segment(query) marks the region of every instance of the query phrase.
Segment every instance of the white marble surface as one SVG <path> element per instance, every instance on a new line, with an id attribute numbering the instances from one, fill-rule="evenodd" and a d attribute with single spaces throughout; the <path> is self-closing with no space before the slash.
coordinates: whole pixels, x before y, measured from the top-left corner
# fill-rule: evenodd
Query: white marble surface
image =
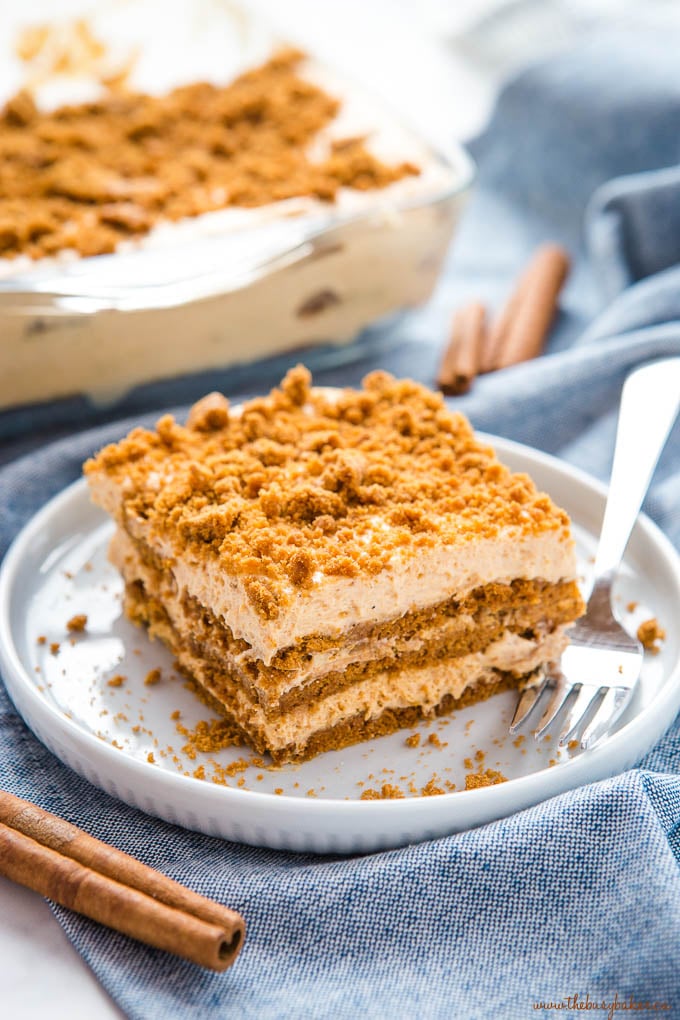
<path id="1" fill-rule="evenodd" d="M 0 1016 L 22 1020 L 38 1020 L 47 1016 L 52 1020 L 119 1020 L 123 1015 L 101 987 L 80 956 L 73 948 L 53 916 L 46 901 L 37 894 L 0 878 L 0 986 L 2 993 Z"/>

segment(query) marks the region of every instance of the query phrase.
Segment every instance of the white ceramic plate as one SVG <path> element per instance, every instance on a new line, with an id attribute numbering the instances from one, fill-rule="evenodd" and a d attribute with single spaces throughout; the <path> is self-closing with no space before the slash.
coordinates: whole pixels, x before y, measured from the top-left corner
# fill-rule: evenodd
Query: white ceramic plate
<path id="1" fill-rule="evenodd" d="M 136 807 L 186 827 L 240 842 L 299 851 L 363 852 L 415 842 L 470 828 L 509 814 L 571 788 L 615 774 L 631 766 L 660 737 L 680 708 L 680 646 L 676 622 L 680 617 L 680 560 L 672 546 L 647 518 L 638 519 L 616 592 L 620 613 L 631 629 L 653 614 L 669 632 L 658 656 L 646 655 L 640 684 L 618 731 L 594 751 L 569 755 L 548 742 L 514 741 L 506 734 L 516 696 L 509 692 L 445 718 L 340 751 L 326 753 L 302 765 L 271 768 L 243 747 L 190 755 L 178 724 L 190 730 L 213 715 L 174 675 L 170 654 L 120 615 L 121 581 L 105 557 L 112 525 L 89 501 L 85 481 L 78 481 L 46 505 L 17 537 L 0 573 L 0 660 L 6 685 L 17 708 L 32 730 L 55 755 L 98 787 Z M 489 437 L 502 459 L 514 469 L 526 471 L 572 516 L 583 574 L 591 562 L 604 506 L 604 488 L 590 477 L 550 457 L 508 441 Z M 500 771 L 509 781 L 465 791 L 465 775 L 481 768 Z M 401 789 L 404 799 L 360 799 L 363 791 L 381 791 L 384 784 Z M 70 636 L 65 624 L 76 613 L 88 614 L 87 630 Z M 161 668 L 161 681 L 153 686 L 143 683 L 150 669 Z M 427 785 L 446 792 L 432 796 L 420 795 Z M 420 746 L 408 746 L 406 737 L 418 731 Z M 117 687 L 108 683 L 114 676 L 126 677 Z"/>

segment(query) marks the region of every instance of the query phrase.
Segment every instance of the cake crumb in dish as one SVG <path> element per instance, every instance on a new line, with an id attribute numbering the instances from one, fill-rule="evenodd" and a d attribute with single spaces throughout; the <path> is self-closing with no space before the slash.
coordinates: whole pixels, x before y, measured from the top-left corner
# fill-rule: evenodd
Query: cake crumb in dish
<path id="1" fill-rule="evenodd" d="M 371 789 L 365 790 L 361 793 L 360 800 L 383 799 L 403 799 L 405 795 L 400 787 L 387 783 L 382 785 L 381 790 Z"/>
<path id="2" fill-rule="evenodd" d="M 656 618 L 650 618 L 640 624 L 637 630 L 637 638 L 643 646 L 645 650 L 650 652 L 655 655 L 660 651 L 660 644 L 666 637 L 666 630 L 661 626 Z"/>
<path id="3" fill-rule="evenodd" d="M 227 720 L 223 718 L 219 718 L 208 721 L 202 720 L 197 723 L 192 731 L 179 722 L 176 722 L 176 731 L 187 740 L 183 750 L 191 758 L 195 758 L 197 752 L 208 753 L 213 753 L 229 747 L 242 745 L 243 741 L 237 728 Z M 252 763 L 246 762 L 244 767 L 248 767 Z"/>
<path id="4" fill-rule="evenodd" d="M 114 688 L 120 687 L 127 681 L 127 677 L 121 674 L 116 674 L 107 681 L 107 686 Z"/>
<path id="5" fill-rule="evenodd" d="M 412 734 L 405 739 L 405 744 L 410 747 L 416 748 L 420 745 L 421 737 L 420 733 L 417 732 Z"/>
<path id="6" fill-rule="evenodd" d="M 421 789 L 420 792 L 421 796 L 436 796 L 443 795 L 446 791 L 441 786 L 437 785 L 438 782 L 437 777 L 433 776 Z"/>
<path id="7" fill-rule="evenodd" d="M 469 790 L 497 784 L 508 781 L 506 776 L 499 771 L 489 768 L 482 770 L 472 773 L 468 773 L 465 777 L 465 789 Z"/>
<path id="8" fill-rule="evenodd" d="M 161 679 L 162 673 L 160 668 L 157 667 L 150 670 L 146 675 L 144 679 L 144 684 L 147 686 L 153 686 L 159 683 Z"/>
<path id="9" fill-rule="evenodd" d="M 66 627 L 69 632 L 74 633 L 80 633 L 86 630 L 88 619 L 87 615 L 82 613 L 72 616 L 67 622 Z"/>

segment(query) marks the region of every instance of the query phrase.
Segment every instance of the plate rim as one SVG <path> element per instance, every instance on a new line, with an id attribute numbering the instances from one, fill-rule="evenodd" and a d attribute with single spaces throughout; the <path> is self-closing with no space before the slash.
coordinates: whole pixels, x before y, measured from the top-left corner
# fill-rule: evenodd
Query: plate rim
<path id="1" fill-rule="evenodd" d="M 599 747 L 560 763 L 559 769 L 546 766 L 498 785 L 449 792 L 433 797 L 412 794 L 407 798 L 363 801 L 358 798 L 347 800 L 325 797 L 303 798 L 205 783 L 183 774 L 159 770 L 152 765 L 112 746 L 85 730 L 42 696 L 22 662 L 11 626 L 11 594 L 21 569 L 25 550 L 34 535 L 64 504 L 87 495 L 87 480 L 81 476 L 61 490 L 34 513 L 15 536 L 0 566 L 0 665 L 8 694 L 17 712 L 40 741 L 45 744 L 17 703 L 26 701 L 39 714 L 41 724 L 47 721 L 56 725 L 56 736 L 78 746 L 87 753 L 93 750 L 105 769 L 109 764 L 116 773 L 122 769 L 133 778 L 143 777 L 155 785 L 184 792 L 202 790 L 200 800 L 226 810 L 231 802 L 266 808 L 274 817 L 288 815 L 292 803 L 301 814 L 312 818 L 329 811 L 335 816 L 386 815 L 403 812 L 406 804 L 413 813 L 431 814 L 435 802 L 438 808 L 434 815 L 446 814 L 446 806 L 460 801 L 460 794 L 466 794 L 465 805 L 503 803 L 511 789 L 524 806 L 539 803 L 557 794 L 602 778 L 600 765 L 604 764 L 629 741 L 631 726 L 637 732 L 676 701 L 676 712 L 680 704 L 680 654 L 669 668 L 661 688 L 647 705 Z M 578 481 L 601 500 L 606 498 L 607 486 L 587 472 L 553 455 L 513 440 L 476 430 L 476 436 L 482 442 L 491 444 L 502 459 L 507 454 L 515 454 Z M 680 591 L 680 554 L 658 525 L 646 514 L 640 513 L 633 533 L 642 531 L 664 555 L 666 564 Z M 513 814 L 523 808 L 516 805 L 503 814 Z M 536 788 L 545 786 L 546 792 L 535 798 Z M 676 713 L 665 714 L 670 727 Z M 565 785 L 560 779 L 568 773 L 572 780 Z M 666 732 L 666 727 L 655 736 L 655 742 Z M 102 523 L 108 519 L 102 510 Z"/>

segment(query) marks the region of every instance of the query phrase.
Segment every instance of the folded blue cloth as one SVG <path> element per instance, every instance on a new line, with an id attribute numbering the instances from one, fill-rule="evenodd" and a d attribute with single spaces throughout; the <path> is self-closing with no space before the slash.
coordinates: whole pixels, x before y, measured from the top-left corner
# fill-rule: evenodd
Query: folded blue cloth
<path id="1" fill-rule="evenodd" d="M 26 730 L 0 687 L 0 772 L 3 787 L 37 802 L 245 915 L 249 928 L 245 949 L 234 969 L 217 976 L 135 943 L 61 909 L 54 910 L 71 939 L 121 1008 L 133 1018 L 249 1017 L 256 1018 L 369 1017 L 516 1018 L 553 1015 L 549 1004 L 650 1002 L 666 1004 L 665 1015 L 680 1017 L 680 728 L 678 720 L 637 768 L 608 781 L 585 787 L 481 829 L 420 845 L 359 858 L 318 858 L 249 848 L 190 833 L 144 815 L 102 794 L 61 765 Z M 680 354 L 680 168 L 679 38 L 641 33 L 593 38 L 576 51 L 526 72 L 504 90 L 487 132 L 472 146 L 479 165 L 478 188 L 433 301 L 380 333 L 382 354 L 320 377 L 324 383 L 353 383 L 375 365 L 431 382 L 452 308 L 472 295 L 500 302 L 521 264 L 539 240 L 550 238 L 567 243 L 577 259 L 548 356 L 479 380 L 471 394 L 457 402 L 478 427 L 552 451 L 604 478 L 608 475 L 621 384 L 631 368 L 656 357 Z M 66 438 L 6 467 L 0 476 L 0 553 L 37 506 L 79 474 L 82 460 L 99 445 L 122 434 L 129 422 Z M 646 509 L 680 546 L 680 431 L 676 428 L 663 457 Z"/>

